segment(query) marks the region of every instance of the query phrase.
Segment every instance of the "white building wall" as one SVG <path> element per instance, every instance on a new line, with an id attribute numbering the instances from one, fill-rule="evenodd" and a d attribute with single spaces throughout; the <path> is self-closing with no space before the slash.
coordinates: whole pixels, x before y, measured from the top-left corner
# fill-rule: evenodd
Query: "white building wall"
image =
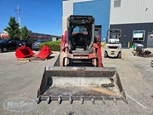
<path id="1" fill-rule="evenodd" d="M 62 27 L 63 35 L 66 30 L 67 28 L 67 17 L 71 15 L 73 15 L 73 3 L 77 2 L 81 2 L 90 1 L 92 0 L 66 0 L 68 1 L 63 1 L 63 10 L 62 23 Z"/>
<path id="2" fill-rule="evenodd" d="M 116 7 L 115 9 L 114 5 L 114 1 L 116 0 L 111 0 L 110 19 L 110 24 L 120 24 L 137 23 L 146 23 L 153 22 L 153 0 L 119 0 L 121 1 L 121 5 L 120 7 Z"/>

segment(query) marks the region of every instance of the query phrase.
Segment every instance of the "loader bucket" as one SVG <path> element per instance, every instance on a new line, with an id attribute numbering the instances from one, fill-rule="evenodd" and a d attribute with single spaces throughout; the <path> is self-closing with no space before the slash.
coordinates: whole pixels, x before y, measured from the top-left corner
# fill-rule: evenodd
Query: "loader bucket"
<path id="1" fill-rule="evenodd" d="M 44 100 L 47 101 L 48 105 L 51 101 L 58 101 L 59 105 L 62 101 L 68 100 L 72 105 L 72 102 L 76 100 L 80 100 L 83 105 L 84 100 L 88 100 L 92 101 L 93 104 L 95 100 L 102 100 L 105 104 L 105 100 L 111 100 L 115 101 L 118 100 L 122 100 L 127 103 L 125 93 L 122 87 L 122 85 L 118 74 L 116 70 L 117 69 L 113 67 L 109 68 L 105 67 L 100 68 L 96 67 L 65 67 L 47 66 L 45 68 L 40 87 L 38 90 L 37 94 L 37 98 L 36 102 L 39 103 Z"/>
<path id="2" fill-rule="evenodd" d="M 36 56 L 37 57 L 41 59 L 45 59 L 49 57 L 52 53 L 49 47 L 47 46 L 43 46 L 43 47 L 40 51 Z"/>
<path id="3" fill-rule="evenodd" d="M 33 53 L 32 50 L 28 47 L 24 46 L 20 46 L 22 47 L 17 48 L 15 54 L 17 58 L 25 58 L 30 57 L 34 55 L 34 51 Z"/>

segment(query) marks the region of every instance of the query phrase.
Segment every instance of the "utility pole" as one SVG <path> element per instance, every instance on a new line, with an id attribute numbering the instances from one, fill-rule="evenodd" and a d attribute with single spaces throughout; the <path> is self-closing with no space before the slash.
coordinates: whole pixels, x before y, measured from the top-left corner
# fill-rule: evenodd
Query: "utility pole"
<path id="1" fill-rule="evenodd" d="M 20 10 L 19 6 L 17 6 L 17 10 L 14 10 L 17 12 L 18 16 L 18 18 L 19 28 L 21 28 L 21 23 L 20 18 L 20 14 L 21 8 Z"/>
<path id="2" fill-rule="evenodd" d="M 59 36 L 59 20 L 57 20 L 57 24 L 58 32 L 58 38 Z"/>

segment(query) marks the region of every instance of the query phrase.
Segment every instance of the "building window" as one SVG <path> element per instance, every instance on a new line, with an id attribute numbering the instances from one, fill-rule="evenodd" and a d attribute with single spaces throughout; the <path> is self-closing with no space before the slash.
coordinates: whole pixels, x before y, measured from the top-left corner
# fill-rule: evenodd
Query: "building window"
<path id="1" fill-rule="evenodd" d="M 121 5 L 121 0 L 114 0 L 114 8 L 120 7 Z"/>
<path id="2" fill-rule="evenodd" d="M 100 35 L 99 29 L 95 29 L 95 36 L 96 36 Z"/>
<path id="3" fill-rule="evenodd" d="M 145 39 L 145 30 L 134 30 L 133 33 L 133 41 L 144 41 Z"/>
<path id="4" fill-rule="evenodd" d="M 95 31 L 99 31 L 99 29 L 95 29 Z"/>

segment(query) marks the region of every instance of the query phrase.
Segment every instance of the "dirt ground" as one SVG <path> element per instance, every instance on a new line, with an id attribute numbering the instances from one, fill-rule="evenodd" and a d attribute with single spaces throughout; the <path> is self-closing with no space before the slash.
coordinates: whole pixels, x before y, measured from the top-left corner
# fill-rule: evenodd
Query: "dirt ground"
<path id="1" fill-rule="evenodd" d="M 117 67 L 118 72 L 124 89 L 126 93 L 128 104 L 126 104 L 122 101 L 120 101 L 115 104 L 111 101 L 106 102 L 105 106 L 101 101 L 96 101 L 94 105 L 90 102 L 86 102 L 82 105 L 78 102 L 74 102 L 73 104 L 69 104 L 69 102 L 64 102 L 60 105 L 56 102 L 52 102 L 51 104 L 47 104 L 45 101 L 37 105 L 30 111 L 17 112 L 8 110 L 5 104 L 9 99 L 16 98 L 27 98 L 32 100 L 30 101 L 35 101 L 38 88 L 39 88 L 45 66 L 52 66 L 55 62 L 58 56 L 59 52 L 54 52 L 51 59 L 43 61 L 37 60 L 33 60 L 30 62 L 20 61 L 15 58 L 14 52 L 0 53 L 0 102 L 1 100 L 0 107 L 0 115 L 153 115 L 153 76 L 153 69 L 150 65 L 151 60 L 153 60 L 153 57 L 147 58 L 133 56 L 132 49 L 122 49 L 122 59 L 110 58 L 103 58 L 103 63 L 105 67 Z M 149 50 L 153 52 L 153 49 L 149 49 Z"/>

